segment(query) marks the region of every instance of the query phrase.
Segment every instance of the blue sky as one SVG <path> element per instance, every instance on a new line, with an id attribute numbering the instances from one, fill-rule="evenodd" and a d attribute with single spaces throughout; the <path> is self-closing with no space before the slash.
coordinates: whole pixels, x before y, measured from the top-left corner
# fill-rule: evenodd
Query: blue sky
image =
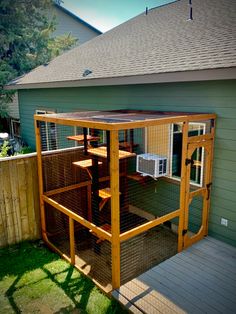
<path id="1" fill-rule="evenodd" d="M 63 6 L 90 24 L 103 32 L 104 32 L 143 12 L 145 11 L 146 7 L 151 8 L 159 6 L 168 3 L 173 2 L 173 0 L 63 0 Z"/>

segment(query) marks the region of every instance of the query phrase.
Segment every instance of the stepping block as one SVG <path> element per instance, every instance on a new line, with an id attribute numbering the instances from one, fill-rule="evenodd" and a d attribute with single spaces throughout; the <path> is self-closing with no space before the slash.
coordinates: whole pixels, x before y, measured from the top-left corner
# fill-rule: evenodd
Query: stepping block
<path id="1" fill-rule="evenodd" d="M 84 135 L 74 135 L 72 136 L 68 136 L 67 139 L 70 140 L 74 140 L 80 143 L 83 143 L 84 141 Z M 99 141 L 100 139 L 100 137 L 92 136 L 91 135 L 87 135 L 85 139 L 86 140 L 89 142 L 95 141 Z"/>
<path id="2" fill-rule="evenodd" d="M 110 188 L 108 187 L 109 188 L 100 189 L 99 192 L 99 197 L 102 199 L 99 204 L 99 211 L 101 211 L 104 206 L 109 199 L 110 199 L 112 195 L 111 194 Z M 119 194 L 121 194 L 120 191 Z"/>
<path id="3" fill-rule="evenodd" d="M 132 173 L 134 174 L 128 174 L 127 177 L 128 178 L 138 182 L 142 182 L 144 181 L 146 177 L 141 175 L 142 174 L 136 173 Z"/>
<path id="4" fill-rule="evenodd" d="M 99 196 L 102 200 L 99 203 L 99 211 L 101 211 L 103 207 L 104 207 L 106 203 L 111 197 L 111 195 L 110 188 L 105 188 L 100 190 L 99 191 Z"/>
<path id="5" fill-rule="evenodd" d="M 73 162 L 72 164 L 74 165 L 85 169 L 91 167 L 92 165 L 92 159 L 86 159 L 88 160 L 84 160 Z M 99 161 L 98 164 L 102 164 L 103 163 Z"/>

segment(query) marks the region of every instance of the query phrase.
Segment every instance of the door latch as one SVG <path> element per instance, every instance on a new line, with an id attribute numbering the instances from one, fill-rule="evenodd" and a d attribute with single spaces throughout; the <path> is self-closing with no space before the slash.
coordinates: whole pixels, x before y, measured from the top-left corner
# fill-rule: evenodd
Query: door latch
<path id="1" fill-rule="evenodd" d="M 192 167 L 194 165 L 194 161 L 195 160 L 191 159 L 186 158 L 185 160 L 185 164 L 187 167 L 190 163 Z"/>
<path id="2" fill-rule="evenodd" d="M 188 229 L 187 231 L 187 229 L 183 229 L 182 231 L 182 235 L 183 237 L 186 233 L 187 234 Z"/>

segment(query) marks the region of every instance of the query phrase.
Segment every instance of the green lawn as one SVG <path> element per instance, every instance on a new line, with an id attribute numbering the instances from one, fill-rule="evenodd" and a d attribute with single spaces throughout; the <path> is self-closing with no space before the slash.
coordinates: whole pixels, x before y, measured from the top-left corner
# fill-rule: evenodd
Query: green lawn
<path id="1" fill-rule="evenodd" d="M 54 313 L 127 313 L 115 300 L 111 300 L 106 296 L 87 278 L 81 274 L 69 264 L 58 256 L 50 251 L 40 242 L 31 243 L 25 242 L 18 245 L 3 249 L 0 249 L 0 313 L 41 313 L 45 314 Z"/>

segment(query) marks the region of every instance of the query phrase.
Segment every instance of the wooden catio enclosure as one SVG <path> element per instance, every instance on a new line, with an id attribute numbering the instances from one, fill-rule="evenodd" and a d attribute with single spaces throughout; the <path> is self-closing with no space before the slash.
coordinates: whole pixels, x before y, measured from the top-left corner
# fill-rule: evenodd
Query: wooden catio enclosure
<path id="1" fill-rule="evenodd" d="M 176 112 L 138 111 L 121 110 L 106 112 L 98 111 L 35 115 L 36 140 L 37 148 L 40 194 L 42 232 L 44 241 L 52 248 L 90 277 L 106 291 L 110 291 L 201 239 L 208 233 L 208 213 L 210 202 L 211 180 L 215 118 L 215 114 L 200 114 Z"/>

